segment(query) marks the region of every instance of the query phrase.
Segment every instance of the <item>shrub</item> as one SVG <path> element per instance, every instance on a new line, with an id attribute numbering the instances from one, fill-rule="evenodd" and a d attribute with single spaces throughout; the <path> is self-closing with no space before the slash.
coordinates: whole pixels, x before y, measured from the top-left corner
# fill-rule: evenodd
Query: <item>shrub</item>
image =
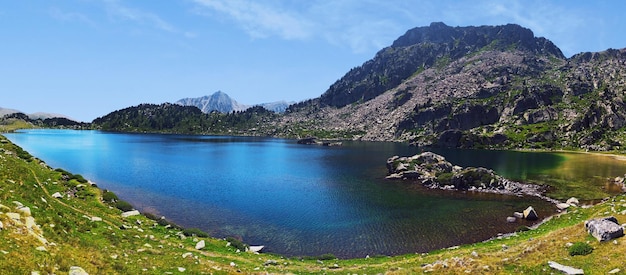
<path id="1" fill-rule="evenodd" d="M 125 212 L 130 211 L 134 209 L 132 205 L 126 201 L 120 200 L 115 203 L 115 207 Z"/>
<path id="2" fill-rule="evenodd" d="M 232 247 L 239 249 L 240 251 L 244 251 L 247 249 L 248 245 L 245 244 L 241 241 L 233 237 L 226 237 L 228 238 L 224 239 L 230 243 Z"/>
<path id="3" fill-rule="evenodd" d="M 453 176 L 453 173 L 442 173 L 438 175 L 437 176 L 437 181 L 442 185 L 447 185 L 451 184 L 451 180 Z"/>
<path id="4" fill-rule="evenodd" d="M 73 174 L 75 175 L 71 175 L 71 179 L 74 179 L 81 183 L 83 183 L 83 184 L 88 182 L 82 175 L 78 174 Z"/>
<path id="5" fill-rule="evenodd" d="M 102 196 L 102 200 L 105 202 L 109 203 L 113 203 L 119 200 L 118 196 L 114 193 L 107 190 L 104 190 Z"/>
<path id="6" fill-rule="evenodd" d="M 577 242 L 570 246 L 568 250 L 570 255 L 570 256 L 583 255 L 587 255 L 592 253 L 593 249 L 590 245 L 584 242 Z"/>
<path id="7" fill-rule="evenodd" d="M 196 228 L 187 228 L 183 230 L 183 234 L 186 236 L 193 236 L 202 237 L 204 238 L 209 237 L 209 234 L 205 232 L 200 229 Z"/>

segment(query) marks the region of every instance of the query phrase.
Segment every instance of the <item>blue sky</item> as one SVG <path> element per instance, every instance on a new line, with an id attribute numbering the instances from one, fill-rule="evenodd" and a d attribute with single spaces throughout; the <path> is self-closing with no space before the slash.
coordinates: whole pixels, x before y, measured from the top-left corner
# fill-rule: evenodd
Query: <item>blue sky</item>
<path id="1" fill-rule="evenodd" d="M 143 103 L 173 102 L 183 97 L 198 97 L 222 90 L 241 103 L 250 104 L 281 100 L 298 101 L 319 96 L 335 81 L 352 68 L 360 65 L 409 29 L 440 21 L 452 26 L 519 24 L 554 42 L 568 57 L 576 53 L 626 47 L 626 20 L 622 19 L 626 1 L 556 1 L 487 1 L 317 0 L 97 0 L 9 0 L 0 5 L 0 60 L 0 107 L 17 109 L 27 113 L 42 112 L 62 113 L 80 121 L 89 121 L 115 110 Z"/>

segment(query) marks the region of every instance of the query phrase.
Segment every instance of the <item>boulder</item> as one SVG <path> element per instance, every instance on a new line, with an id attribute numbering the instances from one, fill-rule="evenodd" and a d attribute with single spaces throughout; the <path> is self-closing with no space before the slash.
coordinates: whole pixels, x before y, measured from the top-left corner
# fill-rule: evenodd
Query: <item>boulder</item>
<path id="1" fill-rule="evenodd" d="M 569 198 L 566 202 L 568 204 L 575 206 L 575 205 L 579 205 L 579 203 L 580 203 L 578 199 L 574 197 Z"/>
<path id="2" fill-rule="evenodd" d="M 538 216 L 536 212 L 532 206 L 529 206 L 528 208 L 523 211 L 523 217 L 528 220 L 537 220 L 538 218 Z"/>
<path id="3" fill-rule="evenodd" d="M 516 222 L 517 218 L 515 217 L 507 217 L 506 220 L 508 223 L 512 223 Z"/>
<path id="4" fill-rule="evenodd" d="M 140 215 L 140 212 L 137 210 L 134 210 L 130 211 L 124 212 L 121 214 L 122 218 L 124 218 L 132 216 Z"/>
<path id="5" fill-rule="evenodd" d="M 34 218 L 30 216 L 29 217 L 25 217 L 24 225 L 29 229 L 35 228 L 37 226 Z"/>
<path id="6" fill-rule="evenodd" d="M 64 197 L 58 192 L 56 192 L 50 196 L 54 197 L 52 198 L 58 198 L 56 199 L 61 198 Z"/>
<path id="7" fill-rule="evenodd" d="M 564 210 L 570 207 L 571 205 L 567 203 L 559 203 L 555 206 L 560 210 Z"/>
<path id="8" fill-rule="evenodd" d="M 548 265 L 552 268 L 559 271 L 563 272 L 563 273 L 572 275 L 579 274 L 584 274 L 584 271 L 581 269 L 579 269 L 568 266 L 563 265 L 552 261 L 548 261 Z"/>
<path id="9" fill-rule="evenodd" d="M 205 246 L 205 242 L 206 241 L 202 240 L 200 241 L 195 245 L 195 249 L 200 250 L 204 248 Z"/>
<path id="10" fill-rule="evenodd" d="M 88 274 L 83 268 L 76 266 L 72 266 L 69 271 L 69 275 L 88 275 Z"/>
<path id="11" fill-rule="evenodd" d="M 513 216 L 519 219 L 523 219 L 524 218 L 524 214 L 520 212 L 515 212 L 514 211 Z"/>
<path id="12" fill-rule="evenodd" d="M 250 246 L 249 248 L 249 252 L 250 251 L 254 253 L 257 253 L 261 251 L 264 247 L 265 246 Z"/>
<path id="13" fill-rule="evenodd" d="M 17 209 L 17 211 L 23 216 L 27 216 L 25 217 L 31 216 L 31 211 L 29 207 L 23 206 Z"/>
<path id="14" fill-rule="evenodd" d="M 611 217 L 602 218 L 598 219 L 593 219 L 585 222 L 585 227 L 588 233 L 595 237 L 599 241 L 606 241 L 610 240 L 624 236 L 623 227 L 620 226 L 616 218 L 611 216 Z"/>
<path id="15" fill-rule="evenodd" d="M 21 217 L 19 213 L 8 212 L 10 213 L 5 213 L 5 214 L 8 218 L 16 221 L 20 221 Z"/>

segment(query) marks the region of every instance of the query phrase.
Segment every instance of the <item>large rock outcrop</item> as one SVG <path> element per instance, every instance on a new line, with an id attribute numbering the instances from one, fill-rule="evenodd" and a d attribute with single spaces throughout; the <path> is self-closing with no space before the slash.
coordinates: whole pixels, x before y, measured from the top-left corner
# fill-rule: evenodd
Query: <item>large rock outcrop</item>
<path id="1" fill-rule="evenodd" d="M 585 222 L 585 227 L 588 232 L 599 241 L 606 241 L 610 240 L 624 236 L 623 228 L 614 216 L 604 218 L 594 219 Z"/>
<path id="2" fill-rule="evenodd" d="M 431 152 L 425 152 L 409 157 L 404 157 L 394 156 L 388 159 L 386 164 L 388 171 L 387 179 L 397 179 L 412 180 L 430 188 L 435 188 L 453 190 L 465 190 L 505 194 L 516 195 L 528 195 L 537 196 L 553 202 L 554 201 L 542 195 L 543 189 L 541 186 L 532 184 L 525 184 L 509 180 L 498 175 L 494 171 L 480 167 L 468 167 L 464 168 L 453 165 L 442 156 Z"/>

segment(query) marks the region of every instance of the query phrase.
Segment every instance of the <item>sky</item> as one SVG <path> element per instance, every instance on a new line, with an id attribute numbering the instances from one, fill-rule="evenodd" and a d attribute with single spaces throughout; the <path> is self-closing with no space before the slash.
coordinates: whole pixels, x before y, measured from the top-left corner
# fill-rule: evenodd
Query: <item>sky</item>
<path id="1" fill-rule="evenodd" d="M 450 26 L 473 26 L 515 23 L 532 30 L 537 37 L 544 37 L 555 43 L 567 57 L 582 52 L 594 52 L 614 48 L 626 48 L 626 20 L 622 20 L 626 1 L 546 0 L 469 1 L 369 0 L 47 0 L 3 0 L 0 5 L 0 107 L 20 110 L 25 113 L 44 112 L 63 114 L 75 120 L 87 122 L 116 110 L 144 103 L 174 102 L 182 98 L 210 95 L 220 89 L 242 104 L 253 104 L 283 100 L 300 101 L 317 97 L 352 68 L 359 66 L 411 28 L 442 22 Z"/>

